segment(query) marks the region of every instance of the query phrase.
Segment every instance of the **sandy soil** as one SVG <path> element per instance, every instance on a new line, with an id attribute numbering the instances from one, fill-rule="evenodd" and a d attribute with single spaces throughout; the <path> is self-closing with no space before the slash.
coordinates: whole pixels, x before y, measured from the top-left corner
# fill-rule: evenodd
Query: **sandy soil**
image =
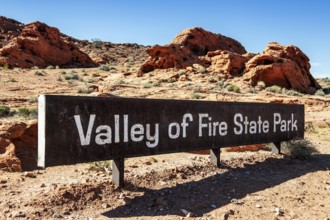
<path id="1" fill-rule="evenodd" d="M 244 81 L 235 78 L 224 81 L 241 87 L 241 93 L 229 92 L 219 84 L 220 80 L 212 81 L 209 75 L 201 74 L 192 74 L 182 81 L 176 78 L 178 73 L 169 71 L 148 74 L 139 78 L 125 71 L 120 67 L 116 67 L 117 72 L 111 73 L 97 69 L 51 70 L 0 70 L 0 104 L 9 106 L 12 111 L 22 107 L 37 108 L 36 97 L 43 93 L 81 95 L 92 85 L 97 86 L 99 91 L 87 95 L 97 95 L 105 93 L 127 97 L 163 98 L 176 99 L 189 99 L 196 98 L 204 100 L 297 103 L 305 104 L 306 114 L 306 137 L 319 152 L 313 159 L 304 161 L 294 159 L 286 155 L 277 155 L 265 150 L 254 152 L 223 152 L 221 158 L 222 165 L 219 169 L 209 163 L 208 155 L 182 153 L 127 159 L 125 163 L 125 187 L 119 188 L 111 184 L 111 168 L 104 169 L 111 162 L 81 164 L 70 166 L 61 166 L 21 173 L 0 172 L 0 219 L 125 219 L 257 219 L 330 219 L 330 101 L 329 97 L 307 95 L 300 97 L 272 93 L 264 90 L 253 93 L 248 92 L 250 88 Z M 1 118 L 2 121 L 25 121 L 31 119 L 16 115 L 6 118 Z M 73 70 L 78 75 L 78 79 L 65 80 L 65 76 Z M 35 71 L 43 71 L 42 76 Z"/>

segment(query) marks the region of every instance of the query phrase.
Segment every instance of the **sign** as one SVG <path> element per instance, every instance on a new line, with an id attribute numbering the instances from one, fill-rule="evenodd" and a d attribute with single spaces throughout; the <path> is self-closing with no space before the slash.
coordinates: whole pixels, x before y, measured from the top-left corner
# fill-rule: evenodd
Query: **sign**
<path id="1" fill-rule="evenodd" d="M 38 166 L 43 167 L 93 161 L 114 159 L 179 152 L 252 144 L 287 141 L 291 139 L 304 137 L 304 105 L 228 102 L 180 100 L 166 100 L 119 98 L 97 97 L 78 97 L 51 95 L 40 95 L 39 100 L 39 133 L 38 156 Z"/>

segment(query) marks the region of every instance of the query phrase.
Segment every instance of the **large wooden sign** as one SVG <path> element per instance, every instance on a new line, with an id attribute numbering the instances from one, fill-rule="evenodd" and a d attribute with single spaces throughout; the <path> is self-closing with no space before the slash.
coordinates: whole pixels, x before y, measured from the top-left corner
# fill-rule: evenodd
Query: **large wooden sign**
<path id="1" fill-rule="evenodd" d="M 252 103 L 204 101 L 172 100 L 139 99 L 121 98 L 93 97 L 77 97 L 50 95 L 40 95 L 39 100 L 39 128 L 38 165 L 42 167 L 100 160 L 117 159 L 139 156 L 206 149 L 262 143 L 286 141 L 295 138 L 304 138 L 304 105 Z"/>

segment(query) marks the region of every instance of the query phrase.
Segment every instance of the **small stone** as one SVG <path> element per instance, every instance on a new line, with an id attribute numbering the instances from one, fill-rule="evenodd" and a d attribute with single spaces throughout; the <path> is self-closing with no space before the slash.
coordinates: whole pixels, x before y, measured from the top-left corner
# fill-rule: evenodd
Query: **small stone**
<path id="1" fill-rule="evenodd" d="M 261 208 L 262 206 L 260 204 L 256 204 L 256 208 Z"/>
<path id="2" fill-rule="evenodd" d="M 106 209 L 110 207 L 110 205 L 106 203 L 104 203 L 100 206 L 104 209 Z"/>
<path id="3" fill-rule="evenodd" d="M 63 218 L 63 217 L 60 213 L 56 212 L 55 212 L 52 217 L 56 219 L 56 218 L 60 219 L 58 218 Z"/>
<path id="4" fill-rule="evenodd" d="M 283 216 L 284 214 L 285 213 L 281 210 L 279 209 L 281 208 L 275 208 L 276 216 Z"/>
<path id="5" fill-rule="evenodd" d="M 7 180 L 2 179 L 1 181 L 0 179 L 0 184 L 6 184 L 7 182 Z"/>
<path id="6" fill-rule="evenodd" d="M 213 205 L 212 203 L 211 208 L 215 209 L 217 207 L 214 203 Z"/>
<path id="7" fill-rule="evenodd" d="M 20 217 L 26 217 L 26 214 L 25 213 L 21 211 L 16 211 L 18 212 L 14 212 L 12 213 L 13 217 L 19 218 Z"/>
<path id="8" fill-rule="evenodd" d="M 36 178 L 36 175 L 34 173 L 30 172 L 24 172 L 23 176 L 24 175 L 26 177 L 32 178 Z"/>
<path id="9" fill-rule="evenodd" d="M 193 213 L 188 211 L 184 209 L 180 209 L 180 211 L 184 214 L 186 218 L 192 217 L 195 215 Z"/>
<path id="10" fill-rule="evenodd" d="M 125 194 L 123 193 L 122 192 L 119 196 L 119 199 L 124 199 L 125 198 Z"/>
<path id="11" fill-rule="evenodd" d="M 47 186 L 43 183 L 39 186 L 42 188 L 46 187 Z"/>

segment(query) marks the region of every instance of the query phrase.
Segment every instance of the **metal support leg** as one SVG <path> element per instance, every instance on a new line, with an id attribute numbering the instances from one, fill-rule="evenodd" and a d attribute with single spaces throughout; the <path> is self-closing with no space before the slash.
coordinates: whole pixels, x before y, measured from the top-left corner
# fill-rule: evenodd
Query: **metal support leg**
<path id="1" fill-rule="evenodd" d="M 274 146 L 272 148 L 272 152 L 276 154 L 281 154 L 281 142 L 274 142 L 273 144 Z"/>
<path id="2" fill-rule="evenodd" d="M 220 168 L 220 152 L 221 152 L 220 148 L 213 148 L 211 149 L 210 150 L 210 162 L 216 166 L 216 167 Z"/>
<path id="3" fill-rule="evenodd" d="M 113 160 L 112 165 L 112 182 L 116 185 L 120 187 L 122 187 L 124 184 L 124 158 L 120 158 L 122 159 L 117 159 Z"/>

